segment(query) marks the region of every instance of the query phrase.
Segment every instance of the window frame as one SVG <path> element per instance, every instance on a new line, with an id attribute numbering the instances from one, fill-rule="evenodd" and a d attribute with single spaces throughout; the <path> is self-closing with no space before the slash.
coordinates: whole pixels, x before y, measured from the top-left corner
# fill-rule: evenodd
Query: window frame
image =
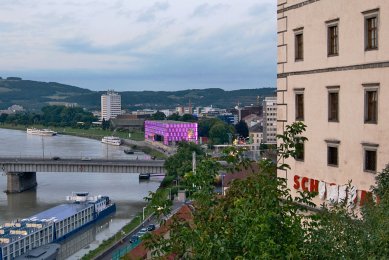
<path id="1" fill-rule="evenodd" d="M 370 83 L 368 84 L 363 84 L 364 90 L 364 123 L 367 124 L 378 124 L 378 119 L 379 99 L 379 83 Z M 374 106 L 373 112 L 370 111 L 369 96 L 368 96 L 370 92 L 375 92 L 376 94 L 376 98 Z M 373 115 L 371 119 L 370 117 L 371 113 L 375 114 Z"/>
<path id="2" fill-rule="evenodd" d="M 328 57 L 339 56 L 339 18 L 331 20 L 330 20 L 326 22 L 327 30 L 327 55 Z M 335 41 L 333 42 L 331 31 L 332 28 L 336 28 Z M 336 48 L 336 53 L 335 51 Z M 333 44 L 334 42 L 334 46 Z"/>
<path id="3" fill-rule="evenodd" d="M 327 144 L 327 166 L 334 167 L 339 167 L 339 149 L 340 141 L 336 140 L 325 140 Z M 334 156 L 330 156 L 330 152 L 332 149 L 336 149 L 336 163 L 334 163 L 329 159 L 333 157 Z"/>
<path id="4" fill-rule="evenodd" d="M 377 173 L 377 169 L 378 153 L 378 144 L 366 143 L 362 143 L 363 149 L 363 170 L 364 172 L 373 173 Z M 374 152 L 374 169 L 369 169 L 368 166 L 369 162 L 368 161 L 368 156 L 367 158 L 369 152 Z"/>
<path id="5" fill-rule="evenodd" d="M 299 27 L 301 28 L 294 29 L 294 35 L 295 53 L 295 62 L 303 61 L 304 59 L 304 38 L 303 27 Z M 301 39 L 301 41 L 298 40 Z"/>
<path id="6" fill-rule="evenodd" d="M 379 24 L 380 21 L 379 16 L 379 9 L 375 9 L 367 11 L 361 13 L 364 15 L 364 47 L 365 51 L 371 51 L 378 50 L 379 46 L 379 31 L 380 27 Z M 371 41 L 369 27 L 369 20 L 371 20 L 372 19 L 376 19 L 376 24 L 374 29 L 375 31 L 375 37 L 374 46 L 370 46 Z"/>
<path id="7" fill-rule="evenodd" d="M 328 122 L 339 122 L 340 111 L 338 110 L 340 109 L 339 102 L 339 96 L 340 86 L 329 86 L 327 87 L 328 91 Z M 336 113 L 336 118 L 333 118 L 332 115 L 333 109 L 332 107 L 333 101 L 331 97 L 332 94 L 337 94 Z"/>
<path id="8" fill-rule="evenodd" d="M 305 99 L 304 88 L 299 88 L 301 89 L 296 89 L 294 90 L 295 94 L 295 120 L 298 121 L 304 121 L 305 116 L 304 109 L 305 106 L 304 105 L 305 102 L 304 101 Z M 300 108 L 299 104 L 301 104 L 297 101 L 299 101 L 298 96 L 302 96 L 302 108 Z"/>

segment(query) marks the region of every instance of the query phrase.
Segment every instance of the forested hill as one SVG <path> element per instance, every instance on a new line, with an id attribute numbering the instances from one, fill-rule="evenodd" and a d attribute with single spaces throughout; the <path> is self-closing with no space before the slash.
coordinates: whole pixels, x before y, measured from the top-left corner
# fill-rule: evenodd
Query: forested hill
<path id="1" fill-rule="evenodd" d="M 271 96 L 275 94 L 275 88 L 243 89 L 230 91 L 226 91 L 216 88 L 209 89 L 199 89 L 176 91 L 129 91 L 121 92 L 123 109 L 160 108 L 171 108 L 180 105 L 188 105 L 190 101 L 193 106 L 207 106 L 212 105 L 217 107 L 226 108 L 235 106 L 238 102 L 242 105 L 248 105 L 257 103 L 257 97 Z M 63 84 L 52 82 L 41 82 L 28 80 L 24 80 L 17 78 L 10 78 L 6 79 L 0 79 L 0 109 L 5 109 L 14 104 L 20 105 L 28 109 L 39 109 L 44 106 L 50 104 L 56 104 L 75 103 L 83 107 L 99 109 L 102 91 L 98 92 Z"/>

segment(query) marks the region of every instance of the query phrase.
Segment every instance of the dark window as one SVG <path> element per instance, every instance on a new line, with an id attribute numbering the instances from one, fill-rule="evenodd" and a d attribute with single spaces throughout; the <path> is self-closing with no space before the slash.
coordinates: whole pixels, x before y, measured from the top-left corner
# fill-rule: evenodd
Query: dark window
<path id="1" fill-rule="evenodd" d="M 297 143 L 296 146 L 296 154 L 295 159 L 301 161 L 305 160 L 304 159 L 304 143 Z"/>
<path id="2" fill-rule="evenodd" d="M 338 166 L 338 147 L 332 146 L 328 146 L 327 157 L 327 161 L 328 165 L 334 166 Z"/>
<path id="3" fill-rule="evenodd" d="M 328 55 L 338 55 L 338 25 L 328 26 Z"/>
<path id="4" fill-rule="evenodd" d="M 304 120 L 304 94 L 300 93 L 301 94 L 296 94 L 296 120 Z"/>
<path id="5" fill-rule="evenodd" d="M 372 17 L 366 18 L 365 23 L 366 33 L 365 31 L 366 37 L 366 50 L 377 49 L 378 47 L 378 18 L 379 17 L 376 16 Z"/>
<path id="6" fill-rule="evenodd" d="M 365 150 L 365 171 L 376 171 L 377 151 L 373 150 Z"/>
<path id="7" fill-rule="evenodd" d="M 377 123 L 378 115 L 378 91 L 376 90 L 366 90 L 365 93 L 365 122 L 368 123 Z"/>
<path id="8" fill-rule="evenodd" d="M 328 98 L 328 106 L 329 104 L 328 111 L 328 120 L 337 122 L 339 119 L 338 115 L 339 113 L 339 97 L 338 92 L 330 92 Z"/>
<path id="9" fill-rule="evenodd" d="M 295 60 L 303 60 L 303 34 L 301 33 L 295 35 Z"/>

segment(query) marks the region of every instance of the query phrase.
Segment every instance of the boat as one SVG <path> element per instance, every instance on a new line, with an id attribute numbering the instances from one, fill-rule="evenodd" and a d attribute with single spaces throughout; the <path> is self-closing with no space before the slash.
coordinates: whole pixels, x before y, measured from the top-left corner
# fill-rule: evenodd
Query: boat
<path id="1" fill-rule="evenodd" d="M 139 179 L 142 180 L 146 180 L 150 179 L 151 175 L 150 173 L 140 173 L 139 175 Z"/>
<path id="2" fill-rule="evenodd" d="M 58 133 L 49 129 L 43 129 L 31 128 L 27 128 L 27 134 L 37 135 L 46 136 L 53 136 L 57 134 Z"/>
<path id="3" fill-rule="evenodd" d="M 56 243 L 53 243 L 45 245 L 42 246 L 29 251 L 24 254 L 20 256 L 15 258 L 15 260 L 31 259 L 48 260 L 54 260 L 56 259 L 59 252 L 60 246 L 61 245 Z"/>
<path id="4" fill-rule="evenodd" d="M 124 149 L 124 153 L 129 154 L 134 154 L 134 151 L 130 149 Z"/>
<path id="5" fill-rule="evenodd" d="M 108 196 L 89 196 L 89 192 L 74 192 L 71 196 L 67 196 L 68 203 L 62 204 L 39 213 L 28 218 L 14 221 L 6 223 L 0 226 L 0 260 L 10 260 L 22 255 L 32 250 L 52 243 L 56 243 L 61 241 L 89 225 L 96 221 L 101 219 L 116 211 L 116 204 L 112 203 Z"/>
<path id="6" fill-rule="evenodd" d="M 119 137 L 111 136 L 106 136 L 102 138 L 101 142 L 106 144 L 117 145 L 115 146 L 120 146 L 121 144 L 122 143 L 120 138 Z"/>

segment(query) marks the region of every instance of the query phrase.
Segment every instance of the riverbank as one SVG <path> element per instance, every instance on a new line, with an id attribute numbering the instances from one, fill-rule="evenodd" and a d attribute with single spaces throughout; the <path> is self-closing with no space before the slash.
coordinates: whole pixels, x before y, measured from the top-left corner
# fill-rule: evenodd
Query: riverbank
<path id="1" fill-rule="evenodd" d="M 4 124 L 0 124 L 0 128 L 16 130 L 26 131 L 27 127 L 34 127 L 40 129 L 45 128 L 49 128 L 59 134 L 76 136 L 90 139 L 101 140 L 105 136 L 109 136 L 114 135 L 121 138 L 125 140 L 124 144 L 130 147 L 135 150 L 139 150 L 149 155 L 154 158 L 161 159 L 166 159 L 167 155 L 156 148 L 152 148 L 144 143 L 144 132 L 133 132 L 115 131 L 105 130 L 98 128 L 82 129 L 78 128 L 64 127 L 51 127 L 40 125 L 26 126 L 22 125 Z"/>

